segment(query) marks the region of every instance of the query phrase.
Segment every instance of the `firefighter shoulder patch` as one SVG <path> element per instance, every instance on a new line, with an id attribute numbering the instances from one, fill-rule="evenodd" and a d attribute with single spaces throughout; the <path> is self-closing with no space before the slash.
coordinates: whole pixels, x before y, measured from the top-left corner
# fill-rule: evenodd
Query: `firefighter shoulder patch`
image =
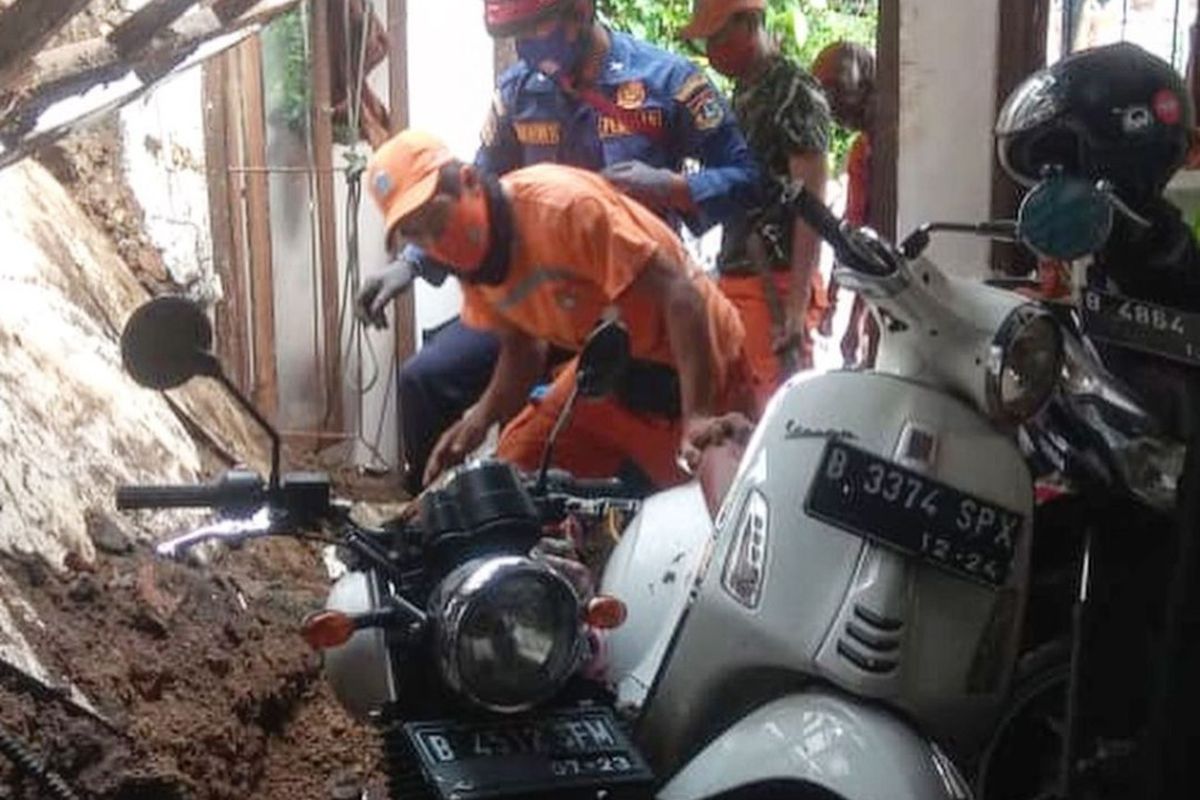
<path id="1" fill-rule="evenodd" d="M 692 118 L 694 126 L 701 131 L 714 129 L 723 122 L 725 114 L 723 105 L 716 89 L 703 74 L 697 72 L 684 81 L 675 95 L 675 99 L 686 107 Z"/>

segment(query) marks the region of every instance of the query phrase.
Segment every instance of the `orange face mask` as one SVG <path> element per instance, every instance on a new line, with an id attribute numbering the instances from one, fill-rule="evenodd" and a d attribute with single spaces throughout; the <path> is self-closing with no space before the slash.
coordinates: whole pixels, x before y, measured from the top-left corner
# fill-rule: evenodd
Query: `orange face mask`
<path id="1" fill-rule="evenodd" d="M 490 247 L 490 219 L 486 193 L 478 188 L 473 191 L 464 188 L 458 200 L 452 206 L 440 237 L 429 244 L 427 250 L 433 257 L 460 272 L 469 273 L 479 269 Z"/>
<path id="2" fill-rule="evenodd" d="M 738 78 L 747 72 L 753 62 L 755 54 L 755 34 L 740 24 L 736 29 L 728 31 L 716 41 L 709 39 L 706 43 L 706 51 L 713 68 L 727 77 Z"/>

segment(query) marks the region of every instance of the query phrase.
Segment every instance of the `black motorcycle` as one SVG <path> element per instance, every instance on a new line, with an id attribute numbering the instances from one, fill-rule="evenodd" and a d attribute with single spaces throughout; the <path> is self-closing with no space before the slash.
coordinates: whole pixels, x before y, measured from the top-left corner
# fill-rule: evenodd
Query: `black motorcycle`
<path id="1" fill-rule="evenodd" d="M 640 506 L 636 494 L 613 480 L 578 480 L 548 468 L 553 437 L 538 475 L 520 475 L 508 465 L 486 461 L 465 466 L 418 499 L 419 517 L 374 529 L 355 522 L 349 503 L 334 497 L 328 476 L 312 473 L 280 473 L 280 436 L 230 382 L 211 352 L 212 331 L 204 312 L 187 300 L 168 296 L 148 303 L 133 314 L 121 338 L 125 368 L 144 386 L 166 390 L 199 375 L 219 380 L 272 437 L 272 468 L 268 477 L 237 469 L 208 485 L 120 487 L 116 498 L 119 509 L 202 507 L 220 512 L 216 522 L 158 545 L 158 554 L 178 559 L 208 541 L 234 544 L 266 536 L 285 536 L 333 545 L 346 570 L 332 586 L 325 608 L 304 620 L 303 635 L 324 657 L 324 672 L 339 700 L 351 714 L 379 729 L 393 799 L 504 797 L 547 798 L 644 796 L 653 776 L 616 715 L 607 691 L 581 674 L 592 652 L 589 630 L 621 624 L 620 604 L 586 591 L 587 576 L 573 576 L 549 557 L 530 557 L 549 527 L 617 526 Z M 628 358 L 628 333 L 617 323 L 605 323 L 594 332 L 580 355 L 575 396 L 600 396 L 612 390 Z"/>
<path id="2" fill-rule="evenodd" d="M 1001 800 L 1146 797 L 1162 774 L 1161 755 L 1172 734 L 1164 725 L 1164 708 L 1174 700 L 1166 694 L 1179 682 L 1169 674 L 1174 653 L 1188 633 L 1171 597 L 1189 577 L 1177 571 L 1196 558 L 1191 552 L 1200 523 L 1195 511 L 1200 489 L 1195 447 L 1189 446 L 1161 400 L 1167 386 L 1200 363 L 1200 316 L 1086 286 L 1079 293 L 1078 305 L 1051 304 L 1066 332 L 1064 373 L 1052 401 L 1019 432 L 1036 473 L 1041 476 L 1033 552 L 1033 581 L 1026 613 L 1023 652 L 1008 709 L 978 767 L 976 786 L 979 797 Z M 1113 213 L 1104 187 L 1056 177 L 1047 183 L 1072 184 L 1073 209 L 1062 206 L 1032 215 L 1061 223 L 1076 214 L 1082 226 L 1058 225 L 1040 240 L 1042 252 L 1075 259 L 1105 242 Z M 1129 383 L 1116 377 L 1108 362 L 1121 363 Z M 1181 366 L 1163 369 L 1163 359 Z"/>

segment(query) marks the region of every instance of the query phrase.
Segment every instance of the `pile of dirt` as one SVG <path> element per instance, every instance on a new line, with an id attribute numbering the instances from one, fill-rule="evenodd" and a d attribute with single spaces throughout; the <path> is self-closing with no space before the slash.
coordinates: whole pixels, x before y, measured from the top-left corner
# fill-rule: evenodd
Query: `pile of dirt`
<path id="1" fill-rule="evenodd" d="M 220 556 L 209 565 L 179 565 L 156 559 L 146 541 L 100 510 L 88 511 L 87 534 L 60 524 L 27 526 L 45 534 L 40 558 L 19 547 L 0 550 L 0 582 L 21 635 L 50 674 L 77 688 L 89 706 L 0 661 L 0 733 L 20 738 L 81 797 L 102 800 L 302 800 L 359 797 L 364 787 L 375 800 L 384 798 L 376 736 L 338 708 L 320 674 L 319 660 L 298 635 L 299 621 L 322 604 L 329 583 L 317 546 L 290 541 L 259 542 Z M 87 214 L 81 218 L 42 171 L 13 166 L 8 175 L 25 170 L 37 229 L 29 235 L 18 225 L 15 240 L 45 252 L 47 264 L 36 275 L 6 268 L 6 291 L 61 293 L 74 317 L 83 315 L 94 340 L 59 336 L 114 363 L 116 329 L 142 294 L 137 282 L 156 293 L 170 281 L 161 254 L 144 231 L 144 215 L 123 175 L 121 136 L 115 120 L 66 138 L 36 155 Z M 200 469 L 228 466 L 233 456 L 259 466 L 265 459 L 256 430 L 223 398 L 199 382 L 173 394 L 171 404 L 197 438 Z M 129 458 L 129 475 L 106 468 L 80 481 L 76 493 L 107 494 L 113 480 L 138 480 L 149 469 L 161 480 L 184 479 L 167 466 L 177 452 Z M 105 34 L 126 13 L 121 0 L 95 0 L 52 43 L 61 44 Z M 397 480 L 332 469 L 346 496 L 395 501 Z M 49 797 L 0 754 L 0 800 L 31 800 Z M 5 503 L 26 507 L 43 487 L 25 485 L 0 491 Z M 299 455 L 292 466 L 330 468 L 324 459 Z M 79 451 L 61 454 L 63 463 L 90 464 Z M 109 411 L 97 407 L 89 419 L 101 430 Z M 156 529 L 156 517 L 142 517 L 139 532 Z M 37 464 L 38 454 L 24 449 L 14 457 Z M 30 394 L 22 376 L 13 377 L 12 389 Z M 111 255 L 106 236 L 116 248 L 127 270 Z M 75 384 L 62 382 L 62 393 L 72 392 Z M 89 371 L 78 380 L 97 382 Z"/>
<path id="2" fill-rule="evenodd" d="M 123 173 L 123 150 L 118 118 L 114 117 L 80 133 L 71 134 L 38 152 L 36 157 L 68 190 L 93 223 L 110 237 L 120 255 L 141 283 L 155 293 L 173 288 L 160 251 L 153 243 L 144 228 L 144 212 L 135 198 Z"/>
<path id="3" fill-rule="evenodd" d="M 80 796 L 113 800 L 220 800 L 360 797 L 364 788 L 375 798 L 385 797 L 379 771 L 379 747 L 374 732 L 350 719 L 336 704 L 320 676 L 319 659 L 298 636 L 298 622 L 321 605 L 328 583 L 317 546 L 282 540 L 255 542 L 206 566 L 174 564 L 155 558 L 146 546 L 122 538 L 116 525 L 101 515 L 94 522 L 99 555 L 94 565 L 75 564 L 61 577 L 36 561 L 3 563 L 46 626 L 25 632 L 47 664 L 70 680 L 94 703 L 96 714 L 45 691 L 15 673 L 0 671 L 0 727 L 28 742 Z M 19 783 L 10 764 L 0 758 L 0 798 L 15 800 L 46 796 L 30 783 Z"/>

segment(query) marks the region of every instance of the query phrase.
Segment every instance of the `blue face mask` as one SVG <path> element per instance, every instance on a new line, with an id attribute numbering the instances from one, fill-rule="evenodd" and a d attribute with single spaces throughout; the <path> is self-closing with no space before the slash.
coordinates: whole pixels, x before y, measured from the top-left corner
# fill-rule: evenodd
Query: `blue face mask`
<path id="1" fill-rule="evenodd" d="M 576 41 L 572 42 L 567 39 L 566 24 L 559 22 L 549 35 L 539 38 L 520 38 L 516 40 L 516 50 L 519 57 L 528 65 L 541 71 L 549 77 L 559 74 L 569 76 L 573 74 L 580 63 L 584 54 L 584 38 L 581 32 Z"/>

